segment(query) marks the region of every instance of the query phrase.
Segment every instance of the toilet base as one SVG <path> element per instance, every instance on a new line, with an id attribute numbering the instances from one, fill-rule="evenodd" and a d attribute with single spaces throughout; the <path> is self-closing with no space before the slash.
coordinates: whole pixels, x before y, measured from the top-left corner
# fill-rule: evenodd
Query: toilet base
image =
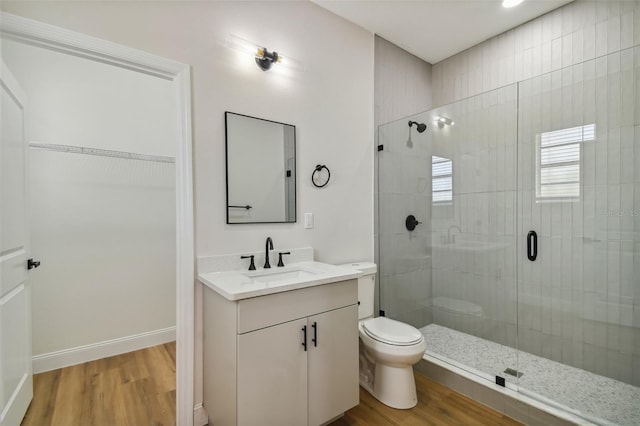
<path id="1" fill-rule="evenodd" d="M 369 382 L 361 382 L 360 385 L 379 401 L 388 406 L 398 409 L 409 409 L 417 406 L 417 399 L 415 381 L 412 366 L 396 367 L 376 363 L 373 385 Z"/>

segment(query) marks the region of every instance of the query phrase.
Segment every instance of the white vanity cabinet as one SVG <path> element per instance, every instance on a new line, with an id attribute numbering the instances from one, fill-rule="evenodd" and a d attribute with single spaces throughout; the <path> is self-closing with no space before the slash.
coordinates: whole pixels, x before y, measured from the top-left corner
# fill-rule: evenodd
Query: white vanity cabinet
<path id="1" fill-rule="evenodd" d="M 211 425 L 282 426 L 321 425 L 338 416 L 359 403 L 358 374 L 358 339 L 357 280 L 349 280 L 234 301 L 229 300 L 205 286 L 204 309 L 204 405 L 208 413 Z"/>

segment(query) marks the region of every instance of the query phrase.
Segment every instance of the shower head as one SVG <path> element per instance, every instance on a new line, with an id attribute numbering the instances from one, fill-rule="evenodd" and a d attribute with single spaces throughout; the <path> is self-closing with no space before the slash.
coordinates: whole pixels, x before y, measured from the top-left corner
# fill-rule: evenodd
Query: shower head
<path id="1" fill-rule="evenodd" d="M 419 133 L 423 133 L 427 128 L 426 124 L 413 121 L 409 121 L 408 124 L 410 128 L 411 126 L 415 124 Z"/>

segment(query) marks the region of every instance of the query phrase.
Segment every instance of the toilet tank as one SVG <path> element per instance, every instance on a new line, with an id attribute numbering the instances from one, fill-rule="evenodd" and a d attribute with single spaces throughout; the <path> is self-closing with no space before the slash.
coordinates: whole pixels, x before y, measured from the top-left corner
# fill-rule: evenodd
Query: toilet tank
<path id="1" fill-rule="evenodd" d="M 363 272 L 365 274 L 358 279 L 359 320 L 374 316 L 375 279 L 375 275 L 377 271 L 377 264 L 370 262 L 355 262 L 353 263 L 345 264 L 341 266 L 353 268 Z"/>

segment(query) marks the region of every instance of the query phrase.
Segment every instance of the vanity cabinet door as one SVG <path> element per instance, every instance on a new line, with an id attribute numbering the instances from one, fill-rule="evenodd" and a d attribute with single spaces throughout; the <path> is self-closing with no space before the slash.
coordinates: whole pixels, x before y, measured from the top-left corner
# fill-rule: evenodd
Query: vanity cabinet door
<path id="1" fill-rule="evenodd" d="M 309 416 L 309 426 L 315 426 L 320 425 L 350 409 L 359 403 L 358 326 L 358 312 L 357 305 L 351 305 L 346 307 L 319 314 L 308 318 L 309 341 L 308 360 L 308 376 L 309 390 L 308 394 Z"/>
<path id="2" fill-rule="evenodd" d="M 238 425 L 243 426 L 298 426 L 307 424 L 307 353 L 303 346 L 303 329 L 307 324 L 307 318 L 297 320 L 238 335 L 237 400 Z"/>

